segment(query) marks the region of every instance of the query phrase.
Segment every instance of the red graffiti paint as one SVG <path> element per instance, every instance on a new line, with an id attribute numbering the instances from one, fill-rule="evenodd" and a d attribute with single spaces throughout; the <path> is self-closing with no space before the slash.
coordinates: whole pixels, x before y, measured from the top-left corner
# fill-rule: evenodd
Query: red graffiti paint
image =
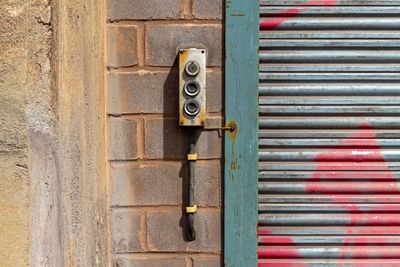
<path id="1" fill-rule="evenodd" d="M 310 180 L 306 185 L 307 191 L 314 194 L 332 194 L 339 193 L 366 194 L 371 193 L 394 194 L 399 193 L 395 176 L 389 169 L 381 152 L 380 146 L 375 139 L 375 131 L 372 129 L 368 129 L 363 125 L 364 129 L 344 140 L 335 148 L 326 152 L 321 153 L 313 160 L 319 164 Z M 379 172 L 369 172 L 362 168 L 366 165 L 359 163 L 363 163 L 373 161 L 374 166 L 378 166 Z M 333 183 L 328 181 L 345 180 L 348 179 L 362 179 L 367 182 L 358 182 L 358 181 L 342 183 Z M 358 140 L 361 138 L 370 138 L 363 141 L 364 146 L 360 147 Z M 336 195 L 346 202 L 351 202 L 352 198 L 346 201 L 346 197 L 342 195 Z M 382 180 L 382 183 L 367 183 L 377 179 Z M 333 171 L 330 162 L 337 162 Z M 349 168 L 355 170 L 354 172 L 348 172 Z M 341 147 L 353 147 L 344 149 Z M 342 166 L 340 162 L 346 162 Z"/>
<path id="2" fill-rule="evenodd" d="M 296 247 L 294 246 L 295 244 L 292 239 L 291 237 L 286 236 L 282 236 L 278 238 L 280 239 L 280 244 L 284 244 L 290 247 L 279 248 L 279 246 L 277 247 L 269 247 L 265 248 L 261 247 L 259 248 L 258 253 L 259 257 L 264 258 L 301 258 L 301 256 L 298 252 Z"/>
<path id="3" fill-rule="evenodd" d="M 275 17 L 261 20 L 260 23 L 260 29 L 263 30 L 270 30 L 274 29 L 280 25 L 287 20 L 300 14 L 306 9 L 310 7 L 311 6 L 333 6 L 337 4 L 335 0 L 314 0 L 306 2 L 298 7 L 285 10 L 284 9 L 281 13 L 275 14 L 270 14 Z"/>
<path id="4" fill-rule="evenodd" d="M 399 267 L 399 264 L 397 260 L 389 259 L 385 259 L 384 262 L 380 261 L 374 261 L 362 259 L 352 260 L 352 264 L 350 264 L 344 260 L 335 260 L 335 263 L 339 264 L 337 265 L 330 264 L 325 261 L 320 262 L 322 267 L 323 266 L 336 266 L 341 265 L 339 266 L 354 267 Z M 298 267 L 298 261 L 296 260 L 287 259 L 283 260 L 277 259 L 273 259 L 265 261 L 264 261 L 258 266 L 261 267 Z M 315 264 L 314 264 L 313 266 L 319 266 Z"/>
<path id="5" fill-rule="evenodd" d="M 314 160 L 317 164 L 315 171 L 305 184 L 307 192 L 312 195 L 317 195 L 322 199 L 329 200 L 331 204 L 346 212 L 349 221 L 344 229 L 341 245 L 337 247 L 341 249 L 341 258 L 337 260 L 337 266 L 347 266 L 346 259 L 353 259 L 353 266 L 374 266 L 370 261 L 356 262 L 358 258 L 369 259 L 377 253 L 387 260 L 398 256 L 400 250 L 392 248 L 397 246 L 399 241 L 393 241 L 391 236 L 400 234 L 400 218 L 399 214 L 400 208 L 400 193 L 395 175 L 390 170 L 381 152 L 381 148 L 376 139 L 376 132 L 368 123 L 361 125 L 358 132 L 341 141 L 338 145 L 331 149 L 323 152 L 316 156 Z M 300 244 L 296 244 L 294 237 L 279 233 L 285 233 L 284 228 L 280 228 L 279 232 L 275 233 L 270 230 L 264 228 L 259 231 L 259 243 L 268 245 L 259 247 L 259 267 L 272 266 L 308 266 L 303 258 L 299 249 Z M 378 203 L 370 206 L 359 204 L 359 202 L 369 203 L 367 202 Z M 397 266 L 388 262 L 386 266 Z M 383 246 L 390 243 L 390 248 Z"/>
<path id="6" fill-rule="evenodd" d="M 381 153 L 381 149 L 375 138 L 376 135 L 374 130 L 369 124 L 362 124 L 359 132 L 342 141 L 336 148 L 320 154 L 315 158 L 315 162 L 319 163 L 309 182 L 307 182 L 306 187 L 307 191 L 312 194 L 320 194 L 329 196 L 332 202 L 341 208 L 347 210 L 350 221 L 346 229 L 346 236 L 343 237 L 342 259 L 362 257 L 367 258 L 374 253 L 374 249 L 368 249 L 369 246 L 377 245 L 377 238 L 364 238 L 362 243 L 365 247 L 359 247 L 355 246 L 355 240 L 358 238 L 351 235 L 373 235 L 374 226 L 398 226 L 400 223 L 400 219 L 397 212 L 393 213 L 399 209 L 396 205 L 381 205 L 377 208 L 371 208 L 368 210 L 363 210 L 359 204 L 353 202 L 357 199 L 357 195 L 374 194 L 384 194 L 379 196 L 379 201 L 384 202 L 390 202 L 395 194 L 399 194 L 396 178 L 390 170 Z M 375 169 L 381 170 L 378 172 L 370 172 L 368 168 L 365 168 L 364 162 L 373 162 Z M 381 237 L 378 243 L 390 243 L 389 237 Z M 351 178 L 353 182 L 348 182 L 342 183 L 336 181 L 344 181 Z M 337 162 L 333 170 L 330 162 Z M 398 233 L 399 229 L 397 228 L 393 233 Z M 383 180 L 376 184 L 375 180 Z M 365 226 L 364 229 L 357 226 Z M 361 179 L 365 182 L 356 181 Z M 357 227 L 356 232 L 352 230 Z M 341 162 L 346 163 L 341 166 Z M 349 172 L 352 168 L 354 172 Z M 395 197 L 396 202 L 399 199 Z"/>
<path id="7" fill-rule="evenodd" d="M 258 249 L 258 254 L 259 258 L 301 258 L 301 256 L 298 252 L 296 245 L 292 237 L 288 236 L 272 236 L 269 230 L 264 229 L 264 230 L 259 231 L 259 235 L 267 235 L 259 237 L 259 242 L 270 245 L 273 244 L 281 246 L 288 246 L 292 249 L 282 248 L 284 249 L 276 248 L 276 249 L 269 247 L 268 248 L 260 247 Z M 283 266 L 280 264 L 274 264 L 269 262 L 265 262 L 259 261 L 258 267 L 266 267 Z M 301 263 L 296 263 L 296 267 L 306 267 L 306 265 Z M 284 265 L 289 267 L 290 265 Z"/>

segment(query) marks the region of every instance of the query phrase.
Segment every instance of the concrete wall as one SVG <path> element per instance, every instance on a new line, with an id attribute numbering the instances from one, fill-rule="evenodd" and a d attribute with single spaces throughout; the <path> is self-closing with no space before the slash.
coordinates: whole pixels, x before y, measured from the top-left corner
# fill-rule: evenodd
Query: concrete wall
<path id="1" fill-rule="evenodd" d="M 204 47 L 208 50 L 207 105 L 207 127 L 222 126 L 223 98 L 222 72 L 223 56 L 223 1 L 207 0 L 107 0 L 107 91 L 108 151 L 110 224 L 113 266 L 197 266 L 221 266 L 222 234 L 221 192 L 222 184 L 222 138 L 216 130 L 203 131 L 198 137 L 197 150 L 200 159 L 196 164 L 195 202 L 201 207 L 195 217 L 196 241 L 190 242 L 185 241 L 185 214 L 183 210 L 187 196 L 187 161 L 188 143 L 187 132 L 178 128 L 178 76 L 176 67 L 176 56 L 178 47 Z"/>
<path id="2" fill-rule="evenodd" d="M 28 30 L 27 26 L 28 16 L 25 1 L 8 1 L 2 0 L 0 4 L 0 56 L 0 163 L 0 259 L 2 266 L 25 266 L 29 263 L 30 245 L 31 238 L 30 233 L 30 182 L 28 170 L 28 148 L 29 144 L 28 127 L 28 119 L 25 112 L 26 107 L 28 90 L 25 84 L 27 77 L 28 61 L 26 41 Z"/>
<path id="3" fill-rule="evenodd" d="M 0 0 L 0 189 L 0 266 L 107 266 L 108 259 L 106 205 L 105 154 L 104 83 L 104 75 L 103 16 L 105 9 L 101 1 L 79 0 L 58 1 L 44 0 Z"/>
<path id="4" fill-rule="evenodd" d="M 56 72 L 55 87 L 57 91 L 56 101 L 57 125 L 57 153 L 60 194 L 61 229 L 60 234 L 62 238 L 62 258 L 64 266 L 108 266 L 108 260 L 106 198 L 106 167 L 105 132 L 104 59 L 104 35 L 105 7 L 102 0 L 59 0 L 53 2 L 57 11 L 55 28 L 57 29 L 54 63 Z"/>
<path id="5" fill-rule="evenodd" d="M 31 260 L 30 256 L 39 251 L 42 243 L 34 231 L 42 229 L 37 222 L 43 218 L 52 217 L 58 209 L 54 208 L 47 213 L 42 213 L 47 207 L 37 205 L 39 198 L 46 198 L 46 206 L 55 205 L 54 198 L 56 191 L 52 188 L 54 176 L 50 175 L 51 164 L 45 168 L 49 173 L 42 172 L 44 166 L 51 162 L 51 154 L 47 153 L 46 140 L 51 140 L 54 130 L 52 95 L 51 46 L 53 34 L 51 24 L 51 9 L 49 1 L 11 1 L 1 0 L 0 5 L 0 99 L 0 193 L 0 260 L 1 266 L 22 266 L 35 265 Z M 58 263 L 58 257 L 54 251 L 60 248 L 58 233 L 51 230 L 58 229 L 58 223 L 46 229 L 48 235 L 52 235 L 52 242 L 48 245 L 54 247 L 45 255 L 51 258 L 48 263 Z M 36 259 L 41 259 L 41 255 L 35 254 Z"/>

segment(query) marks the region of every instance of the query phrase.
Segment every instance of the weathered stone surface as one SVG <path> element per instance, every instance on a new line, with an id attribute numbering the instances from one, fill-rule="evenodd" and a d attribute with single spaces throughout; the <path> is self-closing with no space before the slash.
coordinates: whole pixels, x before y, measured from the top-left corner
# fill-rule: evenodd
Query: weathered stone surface
<path id="1" fill-rule="evenodd" d="M 82 0 L 78 1 L 59 0 L 50 2 L 59 8 L 53 17 L 58 20 L 54 27 L 59 26 L 56 30 L 58 43 L 56 48 L 55 63 L 58 67 L 54 69 L 57 76 L 55 92 L 57 121 L 57 159 L 60 163 L 57 169 L 61 203 L 61 229 L 60 234 L 62 238 L 62 266 L 107 266 L 109 247 L 107 234 L 108 228 L 106 202 L 106 179 L 107 173 L 105 166 L 107 156 L 105 135 L 106 121 L 104 96 L 105 97 L 103 78 L 105 70 L 105 16 L 105 7 L 103 1 Z"/>
<path id="2" fill-rule="evenodd" d="M 31 215 L 30 210 L 31 206 L 30 199 L 31 194 L 28 165 L 28 124 L 26 114 L 27 91 L 26 83 L 28 60 L 28 49 L 26 45 L 28 30 L 26 26 L 29 19 L 26 7 L 27 3 L 21 0 L 9 1 L 0 1 L 0 119 L 0 219 L 0 262 L 2 266 L 29 266 L 31 232 L 30 225 Z"/>
<path id="3" fill-rule="evenodd" d="M 30 225 L 30 192 L 27 165 L 27 156 L 22 152 L 17 153 L 8 153 L 4 154 L 0 153 L 0 207 L 0 261 L 2 266 L 27 266 L 29 262 L 31 234 Z"/>
<path id="4" fill-rule="evenodd" d="M 56 178 L 53 153 L 49 151 L 49 142 L 53 142 L 52 135 L 52 119 L 54 112 L 52 102 L 53 92 L 51 86 L 52 72 L 50 59 L 51 55 L 53 32 L 51 28 L 51 17 L 52 11 L 49 1 L 0 1 L 0 121 L 0 183 L 0 259 L 1 266 L 29 266 L 60 265 L 60 245 L 59 241 L 60 226 L 54 218 L 58 216 L 54 185 Z"/>

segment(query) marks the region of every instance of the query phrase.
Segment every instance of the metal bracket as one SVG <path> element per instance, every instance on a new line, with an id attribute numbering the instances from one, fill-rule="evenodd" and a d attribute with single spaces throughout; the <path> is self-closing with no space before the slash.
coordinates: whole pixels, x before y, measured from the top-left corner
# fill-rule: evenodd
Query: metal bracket
<path id="1" fill-rule="evenodd" d="M 231 126 L 219 127 L 211 127 L 203 128 L 203 130 L 218 130 L 218 136 L 221 137 L 223 136 L 222 132 L 225 131 L 234 132 L 236 129 L 234 125 L 229 125 Z"/>
<path id="2" fill-rule="evenodd" d="M 219 127 L 208 127 L 203 129 L 206 130 L 217 130 L 226 131 L 226 130 L 231 132 L 235 131 L 235 128 L 232 124 L 231 126 Z"/>
<path id="3" fill-rule="evenodd" d="M 194 154 L 188 154 L 187 157 L 188 161 L 197 161 L 198 157 L 198 154 L 196 153 L 192 153 Z"/>
<path id="4" fill-rule="evenodd" d="M 193 205 L 195 206 L 187 207 L 186 208 L 186 213 L 191 214 L 193 214 L 197 212 L 197 205 Z"/>

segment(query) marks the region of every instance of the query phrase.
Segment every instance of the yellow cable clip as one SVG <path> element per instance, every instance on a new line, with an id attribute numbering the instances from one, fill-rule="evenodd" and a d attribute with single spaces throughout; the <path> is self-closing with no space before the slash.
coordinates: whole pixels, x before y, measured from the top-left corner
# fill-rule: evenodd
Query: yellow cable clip
<path id="1" fill-rule="evenodd" d="M 195 205 L 191 207 L 186 207 L 186 213 L 193 214 L 197 212 L 197 205 Z"/>
<path id="2" fill-rule="evenodd" d="M 189 154 L 187 155 L 187 159 L 190 161 L 195 161 L 199 158 L 198 157 L 197 153 L 192 153 L 194 154 Z"/>

